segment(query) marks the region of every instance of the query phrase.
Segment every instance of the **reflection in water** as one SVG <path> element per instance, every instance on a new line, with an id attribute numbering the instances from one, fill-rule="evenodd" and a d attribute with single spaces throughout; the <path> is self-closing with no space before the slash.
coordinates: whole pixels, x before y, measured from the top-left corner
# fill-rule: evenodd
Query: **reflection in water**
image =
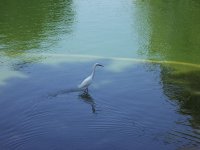
<path id="1" fill-rule="evenodd" d="M 0 77 L 0 83 L 6 82 L 4 81 L 9 79 L 7 78 L 15 77 L 16 71 L 21 71 L 21 69 L 27 67 L 28 65 L 36 63 L 45 58 L 39 55 L 33 57 L 25 54 L 31 51 L 37 52 L 48 51 L 54 49 L 59 40 L 61 40 L 63 36 L 71 33 L 73 29 L 74 18 L 73 1 L 71 0 L 55 0 L 47 1 L 49 0 L 29 1 L 23 0 L 17 1 L 13 0 L 1 1 L 0 10 L 0 60 L 4 63 L 4 67 L 0 67 L 0 72 L 9 73 L 13 72 L 12 75 L 1 76 Z"/>
<path id="2" fill-rule="evenodd" d="M 200 5 L 199 1 L 190 1 L 186 0 L 176 1 L 142 0 L 136 0 L 134 4 L 137 4 L 136 10 L 138 27 L 138 31 L 140 42 L 141 47 L 138 54 L 145 56 L 149 60 L 157 60 L 172 61 L 195 64 L 200 64 L 200 58 L 199 60 L 200 52 L 199 50 L 200 46 L 200 21 L 199 17 L 200 11 L 199 7 Z M 174 64 L 159 64 L 160 72 L 160 82 L 162 86 L 163 92 L 170 100 L 178 102 L 179 106 L 178 112 L 185 115 L 188 115 L 187 121 L 177 121 L 177 125 L 178 124 L 184 125 L 190 129 L 182 131 L 180 127 L 178 130 L 175 126 L 169 134 L 175 135 L 177 137 L 188 138 L 191 142 L 195 142 L 199 144 L 199 132 L 194 131 L 200 128 L 200 85 L 199 86 L 200 78 L 200 72 L 199 68 L 191 67 L 185 65 L 181 66 Z M 148 70 L 152 70 L 151 66 Z M 191 129 L 189 127 L 193 127 Z"/>
<path id="3" fill-rule="evenodd" d="M 48 96 L 50 98 L 54 98 L 60 95 L 69 94 L 73 92 L 79 92 L 82 94 L 79 94 L 79 98 L 80 98 L 86 103 L 90 105 L 91 105 L 92 112 L 95 113 L 96 113 L 96 107 L 95 102 L 91 95 L 88 93 L 82 91 L 81 89 L 77 88 L 73 88 L 65 90 L 60 90 L 56 92 L 52 93 L 49 93 Z"/>
<path id="4" fill-rule="evenodd" d="M 196 64 L 200 64 L 199 54 L 200 56 L 199 46 L 200 48 L 200 22 L 199 17 L 200 11 L 199 7 L 200 5 L 199 1 L 189 1 L 185 0 L 181 1 L 153 1 L 155 0 L 143 1 L 139 0 L 135 2 L 138 6 L 137 11 L 138 11 L 137 15 L 141 18 L 140 19 L 139 23 L 143 25 L 138 30 L 141 39 L 145 39 L 141 45 L 142 49 L 140 53 L 147 56 L 148 59 L 164 60 L 171 61 L 178 61 L 191 63 Z M 161 72 L 161 81 L 163 85 L 163 89 L 165 94 L 171 99 L 175 99 L 180 102 L 181 112 L 185 112 L 187 108 L 187 113 L 191 114 L 196 121 L 194 122 L 199 122 L 200 110 L 199 112 L 200 102 L 199 104 L 200 94 L 199 95 L 200 88 L 199 84 L 200 78 L 199 74 L 200 70 L 197 68 L 192 70 L 190 67 L 184 67 L 180 68 L 173 64 L 165 66 L 160 64 Z"/>
<path id="5" fill-rule="evenodd" d="M 57 42 L 63 34 L 70 33 L 72 30 L 73 21 L 74 16 L 74 12 L 72 6 L 72 0 L 62 0 L 54 1 L 56 0 L 50 1 L 45 0 L 35 1 L 28 1 L 24 0 L 18 1 L 11 0 L 7 1 L 2 1 L 0 7 L 0 39 L 1 51 L 8 56 L 13 56 L 21 54 L 28 50 L 37 50 L 41 51 L 41 49 L 45 50 Z"/>
<path id="6" fill-rule="evenodd" d="M 69 94 L 75 92 L 80 92 L 79 96 L 78 94 L 79 98 L 80 98 L 86 103 L 90 105 L 91 105 L 92 112 L 95 113 L 96 113 L 96 107 L 95 102 L 91 95 L 88 93 L 82 91 L 81 89 L 77 88 L 70 88 L 72 89 L 60 90 L 56 92 L 50 93 L 48 95 L 49 98 L 54 98 L 60 95 Z"/>
<path id="7" fill-rule="evenodd" d="M 186 120 L 180 120 L 175 123 L 179 126 L 193 127 L 190 129 L 184 130 L 180 128 L 177 128 L 171 131 L 169 134 L 176 136 L 181 137 L 188 139 L 193 143 L 196 143 L 198 146 L 200 143 L 200 135 L 199 131 L 200 127 L 200 95 L 200 87 L 199 83 L 200 79 L 200 70 L 193 70 L 190 68 L 185 67 L 181 68 L 177 68 L 173 66 L 161 66 L 161 70 L 160 77 L 163 90 L 164 94 L 171 100 L 177 102 L 179 106 L 178 112 L 188 117 L 187 118 Z M 200 148 L 196 148 L 194 149 L 198 149 Z"/>
<path id="8" fill-rule="evenodd" d="M 11 74 L 22 79 L 8 80 L 8 73 L 3 77 L 7 84 L 0 89 L 1 98 L 0 128 L 2 132 L 0 136 L 0 149 L 67 149 L 83 148 L 88 149 L 140 149 L 177 149 L 178 145 L 199 143 L 199 130 L 196 134 L 186 119 L 192 118 L 191 123 L 195 129 L 199 127 L 199 84 L 199 70 L 197 65 L 195 70 L 192 66 L 199 63 L 199 18 L 198 0 L 189 1 L 185 0 L 179 1 L 139 0 L 132 1 L 135 7 L 130 9 L 137 12 L 133 15 L 139 25 L 134 26 L 134 35 L 130 30 L 132 24 L 129 12 L 129 7 L 124 0 L 98 1 L 76 1 L 78 18 L 75 34 L 56 46 L 57 42 L 65 35 L 72 33 L 74 22 L 73 0 L 40 0 L 36 2 L 21 0 L 17 1 L 11 0 L 3 0 L 0 6 L 0 55 L 5 55 L 9 58 L 20 60 L 12 66 L 22 74 Z M 106 82 L 98 84 L 101 92 L 94 92 L 95 101 L 89 94 L 68 93 L 71 91 L 61 90 L 73 86 L 80 78 L 80 70 L 89 66 L 88 62 L 101 58 L 94 57 L 84 58 L 81 54 L 95 55 L 100 54 L 104 57 L 109 57 L 107 70 L 98 77 L 102 78 L 106 77 Z M 49 62 L 44 65 L 35 63 L 38 59 L 32 60 L 28 58 L 24 61 L 24 55 L 33 50 L 40 56 L 42 51 L 51 50 L 55 52 L 64 47 L 73 50 L 73 54 L 77 54 L 82 57 L 77 58 L 60 54 L 59 58 L 54 55 L 48 56 Z M 171 63 L 167 65 L 150 65 L 155 74 L 145 70 L 143 66 L 132 63 L 132 59 L 123 58 L 133 56 L 138 57 L 133 50 L 137 48 L 137 44 L 142 46 L 138 52 L 146 62 L 159 62 L 159 60 L 166 60 Z M 165 100 L 178 100 L 180 104 L 180 112 L 192 115 L 190 116 L 180 115 L 174 111 L 174 107 L 170 107 Z M 76 99 L 81 99 L 91 107 L 93 113 L 97 112 L 95 102 L 104 108 L 100 115 L 91 115 L 85 106 Z M 167 142 L 171 142 L 172 146 L 161 142 L 163 136 L 166 137 L 166 132 L 175 136 L 168 136 Z M 46 96 L 49 92 L 58 90 L 52 98 L 60 100 L 49 100 Z M 176 68 L 175 62 L 187 62 L 189 67 L 178 68 L 185 64 L 183 63 Z M 4 62 L 2 66 L 10 67 L 10 59 L 6 61 L 0 58 Z M 182 117 L 186 125 L 181 125 Z M 27 73 L 26 77 L 22 77 L 23 73 Z M 155 135 L 159 138 L 159 142 L 155 139 Z M 0 73 L 0 83 L 3 74 Z M 96 98 L 101 96 L 101 102 Z M 120 59 L 124 63 L 119 63 Z M 35 64 L 30 65 L 31 61 Z M 51 44 L 55 46 L 50 48 Z M 116 56 L 121 58 L 115 59 Z M 136 38 L 138 36 L 141 41 Z M 57 97 L 60 94 L 65 94 Z"/>
<path id="9" fill-rule="evenodd" d="M 139 53 L 142 54 L 147 55 L 148 59 L 169 60 L 188 62 L 198 64 L 200 63 L 199 54 L 200 56 L 199 46 L 200 48 L 200 21 L 199 17 L 200 11 L 199 7 L 200 5 L 199 1 L 190 1 L 186 0 L 176 1 L 170 1 L 148 0 L 138 0 L 134 3 L 136 3 L 138 7 L 136 9 L 137 17 L 138 29 L 140 40 L 141 49 Z"/>
<path id="10" fill-rule="evenodd" d="M 200 70 L 193 70 L 186 72 L 181 72 L 178 70 L 162 66 L 161 77 L 161 79 L 163 86 L 164 93 L 171 99 L 173 100 L 177 100 L 179 102 L 180 106 L 180 113 L 187 114 L 191 115 L 193 117 L 191 121 L 191 125 L 196 128 L 200 128 L 200 100 L 200 87 L 199 83 L 200 79 Z"/>
<path id="11" fill-rule="evenodd" d="M 91 105 L 92 112 L 95 113 L 96 111 L 96 107 L 95 102 L 91 95 L 88 93 L 83 93 L 79 95 L 80 98 L 84 100 L 84 102 L 90 105 Z"/>

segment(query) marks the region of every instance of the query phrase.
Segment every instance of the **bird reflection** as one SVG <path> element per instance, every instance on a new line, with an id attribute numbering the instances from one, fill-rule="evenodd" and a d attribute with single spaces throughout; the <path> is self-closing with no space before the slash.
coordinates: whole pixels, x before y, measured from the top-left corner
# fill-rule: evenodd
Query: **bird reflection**
<path id="1" fill-rule="evenodd" d="M 94 114 L 96 112 L 96 108 L 94 99 L 93 99 L 89 93 L 85 93 L 85 92 L 81 94 L 78 96 L 82 99 L 83 99 L 84 102 L 90 105 L 91 105 L 92 111 Z"/>
<path id="2" fill-rule="evenodd" d="M 90 105 L 91 105 L 92 111 L 94 113 L 96 112 L 96 108 L 94 99 L 92 97 L 89 93 L 85 92 L 84 92 L 80 94 L 79 93 L 79 98 L 80 98 L 86 103 Z M 74 88 L 74 89 L 61 90 L 54 93 L 51 93 L 47 95 L 50 97 L 56 97 L 60 95 L 67 94 L 74 92 L 80 92 L 80 89 L 78 89 Z"/>

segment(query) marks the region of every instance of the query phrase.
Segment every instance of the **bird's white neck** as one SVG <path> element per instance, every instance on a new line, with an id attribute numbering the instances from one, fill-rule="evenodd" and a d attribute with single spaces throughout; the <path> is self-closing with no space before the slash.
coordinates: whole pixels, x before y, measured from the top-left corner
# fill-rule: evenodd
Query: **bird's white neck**
<path id="1" fill-rule="evenodd" d="M 94 78 L 95 73 L 96 65 L 94 65 L 93 68 L 91 75 L 92 78 Z"/>

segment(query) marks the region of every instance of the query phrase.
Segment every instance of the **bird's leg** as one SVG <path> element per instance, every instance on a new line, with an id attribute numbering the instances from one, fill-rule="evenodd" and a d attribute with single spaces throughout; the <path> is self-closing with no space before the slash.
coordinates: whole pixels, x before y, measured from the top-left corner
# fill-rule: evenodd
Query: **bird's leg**
<path id="1" fill-rule="evenodd" d="M 84 91 L 85 94 L 88 94 L 88 89 L 87 87 Z"/>
<path id="2" fill-rule="evenodd" d="M 88 93 L 88 86 L 86 89 L 86 93 Z"/>

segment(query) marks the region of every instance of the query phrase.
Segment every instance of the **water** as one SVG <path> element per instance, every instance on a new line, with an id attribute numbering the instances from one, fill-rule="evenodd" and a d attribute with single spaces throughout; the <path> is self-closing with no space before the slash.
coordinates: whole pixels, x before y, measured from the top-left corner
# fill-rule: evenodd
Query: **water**
<path id="1" fill-rule="evenodd" d="M 16 2 L 12 0 L 2 1 L 0 7 L 0 121 L 0 149 L 42 149 L 131 149 L 179 149 L 200 149 L 200 85 L 200 66 L 199 57 L 200 39 L 199 0 L 187 1 L 129 0 L 100 0 L 92 1 L 88 0 L 30 1 L 21 0 Z M 106 67 L 97 69 L 94 83 L 90 88 L 89 94 L 74 90 L 91 71 L 92 65 L 97 62 L 101 63 Z"/>

